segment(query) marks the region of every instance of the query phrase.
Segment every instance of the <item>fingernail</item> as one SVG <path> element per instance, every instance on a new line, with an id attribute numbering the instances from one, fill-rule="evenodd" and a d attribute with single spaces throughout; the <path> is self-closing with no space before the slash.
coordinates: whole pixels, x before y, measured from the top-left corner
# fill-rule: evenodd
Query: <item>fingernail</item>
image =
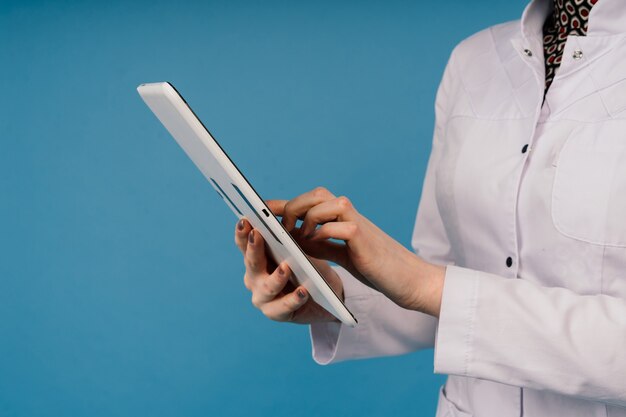
<path id="1" fill-rule="evenodd" d="M 244 223 L 243 219 L 240 219 L 238 223 L 237 222 L 237 227 L 239 230 L 243 230 L 244 228 Z"/>
<path id="2" fill-rule="evenodd" d="M 298 289 L 297 292 L 297 294 L 300 299 L 304 299 L 306 298 L 306 294 L 302 289 Z"/>
<path id="3" fill-rule="evenodd" d="M 250 244 L 254 244 L 254 231 L 251 231 L 249 234 L 249 242 Z"/>

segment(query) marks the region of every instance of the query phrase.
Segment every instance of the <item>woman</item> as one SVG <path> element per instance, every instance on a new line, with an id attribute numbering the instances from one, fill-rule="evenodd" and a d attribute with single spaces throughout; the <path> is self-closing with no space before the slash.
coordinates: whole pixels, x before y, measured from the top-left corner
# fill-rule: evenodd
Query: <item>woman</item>
<path id="1" fill-rule="evenodd" d="M 346 197 L 337 197 L 321 187 L 288 201 L 269 201 L 271 207 L 310 255 L 361 323 L 355 328 L 344 327 L 311 300 L 303 287 L 293 289 L 286 285 L 289 271 L 285 263 L 276 268 L 265 256 L 262 237 L 244 219 L 237 225 L 234 239 L 244 254 L 246 269 L 245 284 L 252 292 L 253 303 L 270 319 L 311 324 L 314 360 L 322 364 L 357 358 L 400 354 L 435 345 L 434 371 L 450 375 L 440 394 L 437 416 L 626 416 L 626 141 L 626 6 L 619 0 L 535 0 L 527 6 L 521 20 L 494 26 L 461 42 L 452 53 L 437 94 L 434 138 L 412 239 L 413 252 L 407 250 L 360 214 Z M 334 261 L 342 267 L 331 268 L 323 259 Z M 345 245 L 337 245 L 328 238 L 344 239 Z M 300 228 L 294 228 L 297 218 L 304 219 Z"/>

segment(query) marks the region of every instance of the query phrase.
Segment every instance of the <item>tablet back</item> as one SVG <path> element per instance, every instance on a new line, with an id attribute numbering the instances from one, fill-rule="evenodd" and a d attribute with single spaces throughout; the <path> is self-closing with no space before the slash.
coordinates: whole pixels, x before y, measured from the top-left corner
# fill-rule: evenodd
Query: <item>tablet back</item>
<path id="1" fill-rule="evenodd" d="M 141 84 L 137 90 L 145 102 L 207 179 L 219 195 L 238 218 L 244 217 L 261 233 L 267 244 L 274 259 L 279 263 L 285 260 L 293 272 L 295 283 L 304 285 L 315 302 L 319 304 L 344 323 L 351 326 L 357 325 L 355 319 L 293 239 L 263 201 L 180 95 L 169 82 Z"/>

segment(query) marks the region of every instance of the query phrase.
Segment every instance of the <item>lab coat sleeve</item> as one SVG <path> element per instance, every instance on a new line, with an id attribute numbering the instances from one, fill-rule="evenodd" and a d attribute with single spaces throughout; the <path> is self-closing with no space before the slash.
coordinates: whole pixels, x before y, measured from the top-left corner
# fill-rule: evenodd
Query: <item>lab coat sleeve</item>
<path id="1" fill-rule="evenodd" d="M 336 267 L 344 286 L 345 304 L 353 313 L 359 322 L 355 329 L 338 323 L 313 323 L 310 328 L 313 358 L 318 364 L 327 364 L 349 359 L 396 355 L 433 347 L 437 320 L 430 316 L 414 311 L 404 309 L 398 306 L 382 294 L 364 285 L 343 268 Z M 414 251 L 424 259 L 432 263 L 445 264 L 451 263 L 450 245 L 439 212 L 435 198 L 435 171 L 439 160 L 441 132 L 445 123 L 444 101 L 450 84 L 453 80 L 450 74 L 451 59 L 447 66 L 438 90 L 435 105 L 435 131 L 416 218 L 411 243 Z"/>
<path id="2" fill-rule="evenodd" d="M 550 288 L 520 279 L 509 279 L 496 275 L 455 266 L 447 266 L 436 338 L 434 368 L 436 373 L 451 374 L 473 377 L 518 386 L 549 391 L 626 407 L 626 300 L 605 295 L 580 295 L 564 288 Z"/>
<path id="3" fill-rule="evenodd" d="M 436 323 L 434 318 L 421 313 L 401 308 L 382 294 L 364 285 L 343 268 L 336 266 L 335 268 L 343 281 L 345 304 L 358 320 L 357 326 L 353 328 L 336 322 L 311 324 L 310 329 L 313 359 L 319 364 L 323 365 L 350 359 L 397 355 L 425 348 L 433 347 Z"/>

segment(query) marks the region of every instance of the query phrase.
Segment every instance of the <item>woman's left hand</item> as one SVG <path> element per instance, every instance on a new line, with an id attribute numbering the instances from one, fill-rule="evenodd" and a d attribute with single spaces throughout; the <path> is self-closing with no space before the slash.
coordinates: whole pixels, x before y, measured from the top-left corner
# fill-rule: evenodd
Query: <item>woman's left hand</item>
<path id="1" fill-rule="evenodd" d="M 323 187 L 318 187 L 291 200 L 270 200 L 266 202 L 274 214 L 282 217 L 282 222 L 285 227 L 296 239 L 304 251 L 312 256 L 329 260 L 342 266 L 362 282 L 380 291 L 401 307 L 416 310 L 438 317 L 445 272 L 445 267 L 429 264 L 388 235 L 356 210 L 347 197 L 337 197 Z M 295 229 L 297 219 L 303 220 L 300 229 Z M 345 241 L 345 244 L 328 241 L 332 238 Z"/>

